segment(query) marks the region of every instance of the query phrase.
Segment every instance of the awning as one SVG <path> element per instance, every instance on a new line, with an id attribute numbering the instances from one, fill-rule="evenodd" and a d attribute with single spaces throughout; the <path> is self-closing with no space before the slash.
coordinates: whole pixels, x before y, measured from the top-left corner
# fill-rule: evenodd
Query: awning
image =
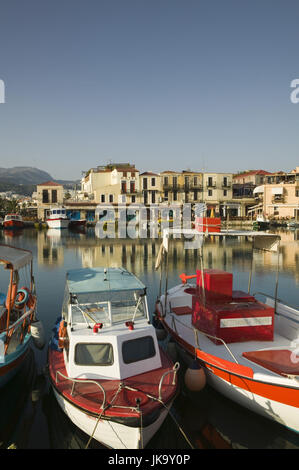
<path id="1" fill-rule="evenodd" d="M 272 188 L 272 194 L 277 195 L 282 195 L 283 193 L 283 187 L 275 187 L 277 188 Z"/>
<path id="2" fill-rule="evenodd" d="M 254 187 L 253 194 L 260 193 L 264 193 L 264 186 L 257 186 L 255 189 Z"/>
<path id="3" fill-rule="evenodd" d="M 18 270 L 23 267 L 31 263 L 32 258 L 32 254 L 29 250 L 25 250 L 18 248 L 13 247 L 9 245 L 0 245 L 0 263 L 7 265 L 12 265 L 14 270 Z"/>

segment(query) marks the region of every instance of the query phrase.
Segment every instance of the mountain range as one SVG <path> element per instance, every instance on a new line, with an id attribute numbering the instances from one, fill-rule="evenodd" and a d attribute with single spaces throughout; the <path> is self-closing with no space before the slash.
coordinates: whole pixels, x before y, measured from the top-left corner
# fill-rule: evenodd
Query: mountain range
<path id="1" fill-rule="evenodd" d="M 62 184 L 73 184 L 73 181 L 60 180 L 56 180 L 47 172 L 34 167 L 18 166 L 19 167 L 7 168 L 0 168 L 0 181 L 2 182 L 15 184 L 34 185 L 49 181 L 55 181 Z"/>
<path id="2" fill-rule="evenodd" d="M 21 195 L 30 196 L 36 189 L 36 185 L 42 183 L 50 181 L 54 181 L 63 185 L 65 189 L 73 189 L 75 183 L 78 183 L 78 181 L 56 180 L 47 172 L 33 167 L 28 167 L 20 166 L 18 167 L 8 168 L 4 168 L 0 167 L 0 192 L 11 191 Z"/>

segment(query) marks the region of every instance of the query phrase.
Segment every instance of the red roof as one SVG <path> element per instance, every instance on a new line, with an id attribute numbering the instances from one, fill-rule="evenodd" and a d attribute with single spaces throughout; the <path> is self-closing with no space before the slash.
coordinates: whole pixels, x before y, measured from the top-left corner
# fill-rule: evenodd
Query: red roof
<path id="1" fill-rule="evenodd" d="M 42 183 L 36 185 L 38 186 L 62 186 L 61 184 L 53 182 L 54 181 L 47 181 L 49 182 L 46 182 Z"/>
<path id="2" fill-rule="evenodd" d="M 272 173 L 262 170 L 251 170 L 253 171 L 242 172 L 244 173 L 235 174 L 234 177 L 238 177 L 252 175 L 271 175 Z"/>

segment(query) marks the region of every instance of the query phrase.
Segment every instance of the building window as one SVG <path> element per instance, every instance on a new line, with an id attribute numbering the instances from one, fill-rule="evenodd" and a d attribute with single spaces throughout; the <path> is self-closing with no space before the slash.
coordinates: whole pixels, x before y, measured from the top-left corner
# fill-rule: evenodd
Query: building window
<path id="1" fill-rule="evenodd" d="M 135 181 L 130 181 L 130 193 L 134 193 L 135 191 Z"/>
<path id="2" fill-rule="evenodd" d="M 155 196 L 155 191 L 152 191 L 151 200 L 151 201 L 154 205 L 156 201 Z"/>
<path id="3" fill-rule="evenodd" d="M 105 196 L 103 193 L 101 196 L 101 203 L 105 203 Z"/>
<path id="4" fill-rule="evenodd" d="M 173 187 L 176 188 L 177 188 L 177 178 L 175 175 L 173 178 Z"/>
<path id="5" fill-rule="evenodd" d="M 223 195 L 226 196 L 227 196 L 227 190 L 223 190 Z"/>
<path id="6" fill-rule="evenodd" d="M 109 203 L 113 203 L 113 196 L 111 193 L 109 196 Z"/>
<path id="7" fill-rule="evenodd" d="M 197 186 L 197 179 L 196 175 L 193 179 L 193 182 L 194 186 Z"/>
<path id="8" fill-rule="evenodd" d="M 198 198 L 198 191 L 194 191 L 194 200 L 195 202 Z"/>
<path id="9" fill-rule="evenodd" d="M 213 186 L 213 178 L 212 177 L 208 177 L 208 185 L 209 187 Z"/>
<path id="10" fill-rule="evenodd" d="M 49 197 L 48 190 L 43 190 L 42 193 L 42 202 L 45 203 L 49 203 Z"/>
<path id="11" fill-rule="evenodd" d="M 127 177 L 127 172 L 123 172 L 123 177 Z"/>
<path id="12" fill-rule="evenodd" d="M 121 181 L 121 191 L 123 194 L 127 192 L 127 188 L 126 190 L 127 186 L 126 181 Z"/>
<path id="13" fill-rule="evenodd" d="M 143 189 L 146 190 L 147 188 L 147 178 L 143 178 Z"/>
<path id="14" fill-rule="evenodd" d="M 213 195 L 213 191 L 212 190 L 208 190 L 208 196 L 212 196 Z"/>
<path id="15" fill-rule="evenodd" d="M 136 196 L 132 196 L 132 203 L 135 203 L 136 201 Z"/>
<path id="16" fill-rule="evenodd" d="M 226 188 L 228 182 L 227 179 L 227 177 L 224 177 L 223 180 L 223 184 Z"/>
<path id="17" fill-rule="evenodd" d="M 164 185 L 168 185 L 168 177 L 164 177 Z"/>
<path id="18" fill-rule="evenodd" d="M 52 190 L 52 203 L 57 203 L 57 190 Z"/>
<path id="19" fill-rule="evenodd" d="M 299 190 L 296 190 L 296 197 L 299 197 Z"/>
<path id="20" fill-rule="evenodd" d="M 173 194 L 173 201 L 177 201 L 177 191 L 174 191 Z"/>
<path id="21" fill-rule="evenodd" d="M 155 178 L 151 178 L 151 185 L 154 186 L 155 186 L 156 182 L 155 184 Z"/>

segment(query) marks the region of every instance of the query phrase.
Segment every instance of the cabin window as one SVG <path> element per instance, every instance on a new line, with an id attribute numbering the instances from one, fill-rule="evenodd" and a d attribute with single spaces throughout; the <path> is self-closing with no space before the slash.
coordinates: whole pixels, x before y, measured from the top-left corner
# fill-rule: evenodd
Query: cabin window
<path id="1" fill-rule="evenodd" d="M 122 350 L 123 360 L 125 364 L 128 364 L 148 359 L 155 356 L 155 349 L 154 342 L 152 336 L 143 337 L 123 342 L 122 346 Z"/>
<path id="2" fill-rule="evenodd" d="M 113 349 L 111 344 L 107 343 L 78 343 L 75 348 L 75 362 L 77 365 L 92 366 L 108 366 L 112 365 L 114 361 L 113 354 Z"/>

